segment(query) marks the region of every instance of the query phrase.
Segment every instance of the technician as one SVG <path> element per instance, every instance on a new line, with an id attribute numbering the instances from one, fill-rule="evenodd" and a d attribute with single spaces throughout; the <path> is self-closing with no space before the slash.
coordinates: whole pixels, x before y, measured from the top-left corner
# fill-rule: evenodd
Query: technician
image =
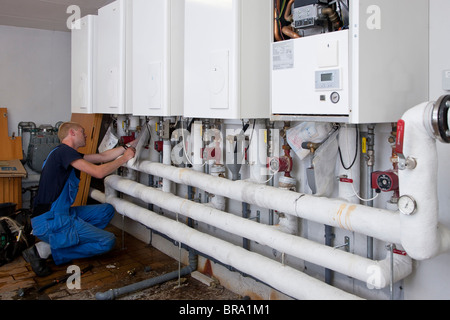
<path id="1" fill-rule="evenodd" d="M 115 236 L 111 233 L 104 230 L 112 218 L 115 211 L 111 204 L 103 204 L 72 207 L 77 195 L 81 171 L 100 179 L 110 174 L 135 156 L 138 138 L 125 146 L 121 146 L 96 154 L 82 154 L 76 150 L 86 145 L 86 137 L 84 129 L 80 124 L 73 122 L 66 122 L 60 126 L 58 134 L 61 144 L 51 151 L 44 163 L 39 183 L 39 187 L 33 208 L 33 213 L 31 221 L 34 235 L 41 241 L 23 251 L 22 255 L 38 276 L 45 276 L 51 274 L 51 270 L 47 265 L 46 260 L 51 255 L 56 265 L 67 263 L 74 259 L 89 257 L 110 251 L 115 245 Z"/>

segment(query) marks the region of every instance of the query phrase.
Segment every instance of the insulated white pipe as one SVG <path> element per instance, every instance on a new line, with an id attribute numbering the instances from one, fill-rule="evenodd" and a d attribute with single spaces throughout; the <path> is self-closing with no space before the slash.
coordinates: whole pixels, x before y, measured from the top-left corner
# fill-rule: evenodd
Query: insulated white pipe
<path id="1" fill-rule="evenodd" d="M 405 124 L 403 147 L 403 154 L 416 160 L 417 164 L 414 169 L 399 170 L 399 183 L 400 195 L 410 195 L 417 202 L 417 211 L 410 215 L 401 215 L 402 244 L 404 248 L 414 259 L 421 260 L 428 259 L 444 252 L 450 251 L 450 230 L 438 222 L 438 215 L 439 211 L 437 185 L 437 155 L 436 140 L 430 128 L 432 103 L 423 103 L 407 111 L 402 118 Z"/>
<path id="2" fill-rule="evenodd" d="M 174 182 L 200 188 L 214 194 L 222 195 L 228 198 L 256 205 L 262 208 L 273 209 L 305 219 L 371 236 L 390 243 L 401 243 L 400 219 L 399 214 L 396 212 L 349 203 L 343 200 L 319 197 L 276 188 L 271 186 L 263 185 L 241 180 L 234 181 L 227 179 L 221 179 L 186 168 L 178 168 L 148 161 L 144 161 L 128 167 L 145 173 L 164 177 Z"/>
<path id="3" fill-rule="evenodd" d="M 364 206 L 337 199 L 322 198 L 240 180 L 236 181 L 220 179 L 191 170 L 172 167 L 145 161 L 128 167 L 147 173 L 164 177 L 172 181 L 201 188 L 209 192 L 265 208 L 278 210 L 284 213 L 331 226 L 353 231 L 391 243 L 401 244 L 411 258 L 418 260 L 428 259 L 441 253 L 450 251 L 450 229 L 438 223 L 437 175 L 436 168 L 437 155 L 436 146 L 436 140 L 430 129 L 432 103 L 424 103 L 407 111 L 402 118 L 405 122 L 405 131 L 403 147 L 404 155 L 416 158 L 417 164 L 415 169 L 400 170 L 399 174 L 400 188 L 400 195 L 410 195 L 416 200 L 418 209 L 415 214 L 407 216 L 392 211 Z"/>
<path id="4" fill-rule="evenodd" d="M 89 192 L 89 196 L 93 199 L 101 203 L 105 203 L 106 201 L 106 197 L 104 193 L 96 189 L 92 188 L 90 188 Z"/>
<path id="5" fill-rule="evenodd" d="M 209 202 L 206 203 L 206 205 L 211 206 L 216 209 L 224 211 L 226 206 L 226 202 L 225 197 L 219 195 L 209 194 L 208 196 L 210 197 Z M 210 169 L 210 174 L 214 176 L 219 177 L 226 179 L 225 176 L 225 167 L 222 165 L 212 165 Z"/>
<path id="6" fill-rule="evenodd" d="M 206 234 L 200 232 L 181 223 L 162 216 L 139 206 L 118 198 L 107 187 L 106 196 L 107 202 L 113 205 L 118 212 L 130 218 L 162 233 L 201 252 L 256 278 L 262 281 L 276 289 L 296 299 L 325 299 L 329 300 L 362 299 L 358 297 L 328 285 L 301 272 L 293 268 L 281 264 L 275 261 L 244 249 L 240 247 Z"/>
<path id="7" fill-rule="evenodd" d="M 204 172 L 205 166 L 206 164 L 203 163 L 202 153 L 201 150 L 203 150 L 203 137 L 202 130 L 203 126 L 201 121 L 194 121 L 192 127 L 192 131 L 190 144 L 192 145 L 192 155 L 185 155 L 191 159 L 191 164 L 194 170 L 200 172 Z"/>
<path id="8" fill-rule="evenodd" d="M 202 222 L 239 236 L 247 238 L 285 253 L 341 273 L 364 282 L 369 286 L 379 289 L 389 285 L 390 275 L 390 257 L 382 261 L 375 261 L 340 250 L 335 249 L 297 236 L 285 233 L 272 226 L 262 224 L 182 198 L 175 195 L 158 190 L 118 176 L 114 175 L 105 179 L 106 186 L 144 201 Z M 409 257 L 395 254 L 394 259 L 395 270 L 394 278 L 396 282 L 408 276 L 412 271 L 412 263 Z"/>
<path id="9" fill-rule="evenodd" d="M 253 120 L 256 121 L 254 128 L 248 130 L 249 134 L 249 144 L 247 152 L 248 156 L 248 160 L 250 176 L 250 180 L 259 183 L 266 183 L 271 176 L 271 173 L 266 166 L 268 157 L 267 152 L 267 129 L 266 129 L 263 121 Z"/>
<path id="10" fill-rule="evenodd" d="M 171 165 L 171 154 L 172 150 L 171 141 L 168 139 L 164 139 L 163 144 L 163 164 L 170 165 Z M 171 181 L 165 178 L 163 178 L 162 184 L 162 188 L 164 192 L 173 192 L 173 185 Z"/>
<path id="11" fill-rule="evenodd" d="M 281 230 L 281 231 L 292 234 L 298 234 L 299 229 L 299 219 L 293 215 L 285 214 L 281 212 L 278 212 L 279 219 L 279 223 L 275 226 Z M 297 181 L 291 177 L 280 176 L 278 183 L 278 188 L 282 189 L 295 191 L 296 187 Z"/>

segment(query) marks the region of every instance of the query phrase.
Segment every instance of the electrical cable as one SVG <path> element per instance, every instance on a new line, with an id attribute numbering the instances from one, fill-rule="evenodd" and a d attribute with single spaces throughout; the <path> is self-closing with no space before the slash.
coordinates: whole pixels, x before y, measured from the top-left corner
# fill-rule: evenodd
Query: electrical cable
<path id="1" fill-rule="evenodd" d="M 359 144 L 359 131 L 357 126 L 355 126 L 356 132 L 356 141 L 357 139 L 356 146 L 356 154 L 352 164 L 349 168 L 350 169 L 346 169 L 343 163 L 342 157 L 340 149 L 339 150 L 341 161 L 341 163 L 346 170 L 350 170 L 351 174 L 352 177 L 353 175 L 353 166 L 356 160 L 357 154 L 358 154 Z M 354 187 L 354 183 L 350 182 L 354 195 L 361 201 L 365 202 L 369 202 L 374 200 L 379 196 L 379 192 L 373 197 L 369 199 L 365 199 L 361 197 L 355 189 Z M 347 148 L 347 152 L 349 152 L 349 146 L 348 135 L 347 133 L 346 140 Z M 338 149 L 339 147 L 339 138 L 338 140 Z M 348 157 L 350 157 L 349 153 L 348 155 L 347 153 Z"/>
<path id="2" fill-rule="evenodd" d="M 286 40 L 284 37 L 282 30 L 282 25 L 281 20 L 283 17 L 283 11 L 285 10 L 286 0 L 283 0 L 283 3 L 281 9 L 282 10 L 278 9 L 278 4 L 280 3 L 276 1 L 278 0 L 274 0 L 274 8 L 275 12 L 274 23 L 276 24 L 275 28 L 277 29 L 278 35 L 281 38 L 278 38 L 278 41 L 282 41 Z M 277 36 L 275 33 L 275 37 Z"/>
<path id="3" fill-rule="evenodd" d="M 283 0 L 282 6 L 281 7 L 280 14 L 278 18 L 281 18 L 282 12 L 284 11 L 286 3 L 286 0 Z"/>
<path id="4" fill-rule="evenodd" d="M 338 141 L 338 148 L 340 159 L 341 164 L 344 169 L 346 170 L 350 170 L 353 166 L 354 165 L 357 158 L 358 153 L 359 139 L 359 132 L 357 127 L 355 127 L 356 135 L 356 142 L 355 155 L 353 160 L 350 166 L 346 167 L 344 163 L 342 157 L 342 153 L 339 144 L 339 138 Z"/>

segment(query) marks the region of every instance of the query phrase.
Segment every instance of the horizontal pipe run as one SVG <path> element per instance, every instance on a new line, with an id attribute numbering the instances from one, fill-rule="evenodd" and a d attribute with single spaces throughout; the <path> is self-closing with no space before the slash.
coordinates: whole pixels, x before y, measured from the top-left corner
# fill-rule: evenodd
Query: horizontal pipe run
<path id="1" fill-rule="evenodd" d="M 285 233 L 276 228 L 247 219 L 198 203 L 184 199 L 175 195 L 158 190 L 118 176 L 114 175 L 105 178 L 105 184 L 115 190 L 171 211 L 179 213 L 195 220 L 200 221 L 241 237 L 247 238 L 290 255 L 333 270 L 372 285 L 376 288 L 383 288 L 389 285 L 390 273 L 390 264 L 387 258 L 381 261 L 375 261 L 340 250 L 335 249 L 298 236 Z M 412 262 L 408 256 L 395 255 L 394 264 L 396 265 L 395 272 L 395 282 L 407 277 L 412 271 Z M 377 278 L 373 277 L 371 270 L 377 273 Z"/>
<path id="2" fill-rule="evenodd" d="M 272 209 L 301 218 L 339 228 L 367 235 L 391 243 L 401 243 L 400 218 L 398 213 L 351 203 L 337 199 L 332 199 L 299 193 L 274 187 L 241 180 L 233 181 L 226 179 L 222 179 L 186 168 L 179 168 L 149 161 L 144 161 L 128 166 L 131 168 L 149 174 L 166 178 L 174 182 L 200 188 L 205 191 L 239 201 L 256 205 L 263 208 Z"/>
<path id="3" fill-rule="evenodd" d="M 199 251 L 211 256 L 225 264 L 229 265 L 262 281 L 276 289 L 296 299 L 328 299 L 333 300 L 356 299 L 360 298 L 328 285 L 297 270 L 270 259 L 249 251 L 225 241 L 203 233 L 189 227 L 181 223 L 162 216 L 139 206 L 118 198 L 106 192 L 106 200 L 115 207 L 116 211 L 140 223 L 165 234 L 175 240 L 183 243 Z"/>
<path id="4" fill-rule="evenodd" d="M 89 196 L 93 199 L 101 203 L 105 203 L 106 201 L 106 197 L 104 193 L 94 188 L 90 188 L 89 192 Z"/>

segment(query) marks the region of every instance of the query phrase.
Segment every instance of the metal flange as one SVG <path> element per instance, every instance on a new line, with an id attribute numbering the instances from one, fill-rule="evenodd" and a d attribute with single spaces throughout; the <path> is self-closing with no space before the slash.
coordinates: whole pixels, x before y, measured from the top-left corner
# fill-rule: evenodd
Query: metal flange
<path id="1" fill-rule="evenodd" d="M 432 120 L 431 118 L 433 132 L 437 139 L 444 143 L 450 143 L 450 138 L 449 117 L 450 99 L 450 95 L 443 95 L 436 101 L 433 107 L 432 112 Z"/>

